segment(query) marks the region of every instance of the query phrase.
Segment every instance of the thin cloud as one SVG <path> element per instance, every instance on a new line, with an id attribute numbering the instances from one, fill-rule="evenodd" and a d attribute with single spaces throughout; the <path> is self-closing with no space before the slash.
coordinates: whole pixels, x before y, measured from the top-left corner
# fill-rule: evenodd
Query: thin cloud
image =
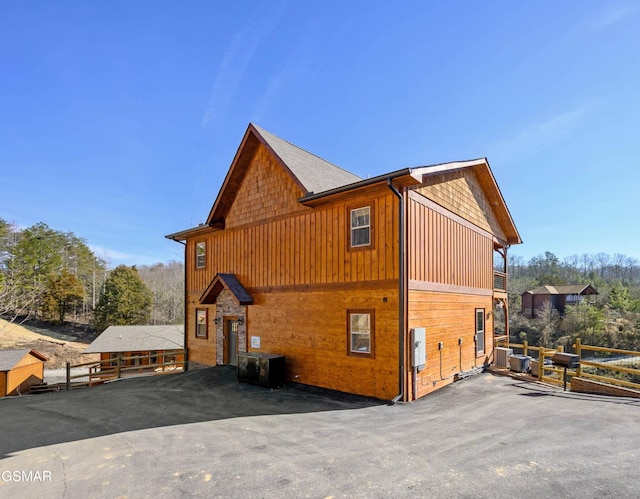
<path id="1" fill-rule="evenodd" d="M 137 257 L 136 255 L 106 248 L 102 246 L 93 244 L 89 244 L 88 246 L 96 256 L 105 260 L 109 264 L 113 262 L 122 263 L 131 261 L 135 262 Z"/>
<path id="2" fill-rule="evenodd" d="M 317 33 L 320 26 L 316 23 L 312 23 L 305 27 L 304 35 L 292 45 L 293 49 L 287 58 L 284 64 L 280 65 L 270 78 L 268 83 L 254 107 L 252 121 L 259 123 L 262 115 L 281 92 L 282 89 L 293 83 L 299 90 L 315 78 L 315 74 L 319 71 L 321 55 L 316 52 L 319 37 Z M 309 54 L 313 53 L 313 57 Z"/>
<path id="3" fill-rule="evenodd" d="M 585 106 L 555 115 L 541 122 L 533 124 L 510 137 L 497 142 L 489 148 L 491 152 L 490 157 L 496 157 L 513 159 L 523 159 L 541 150 L 546 149 L 566 136 L 587 114 L 589 107 Z"/>
<path id="4" fill-rule="evenodd" d="M 243 77 L 247 67 L 253 56 L 261 44 L 277 26 L 282 13 L 282 7 L 274 9 L 270 4 L 268 9 L 256 11 L 249 20 L 232 38 L 217 69 L 209 101 L 201 123 L 202 129 L 210 126 L 215 119 L 224 115 L 229 104 L 232 100 Z"/>
<path id="5" fill-rule="evenodd" d="M 598 18 L 594 24 L 594 28 L 597 30 L 609 28 L 611 26 L 627 19 L 635 15 L 638 10 L 638 5 L 627 4 L 626 5 L 622 5 L 605 13 L 599 18 Z"/>

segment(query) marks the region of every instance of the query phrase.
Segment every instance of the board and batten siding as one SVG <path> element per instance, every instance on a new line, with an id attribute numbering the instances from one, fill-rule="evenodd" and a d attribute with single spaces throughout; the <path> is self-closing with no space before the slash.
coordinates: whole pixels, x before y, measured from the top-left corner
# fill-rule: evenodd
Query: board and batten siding
<path id="1" fill-rule="evenodd" d="M 334 203 L 295 213 L 289 216 L 279 216 L 256 223 L 211 232 L 205 236 L 195 237 L 187 241 L 187 273 L 188 289 L 204 291 L 217 273 L 233 273 L 246 289 L 318 285 L 336 285 L 398 279 L 398 206 L 391 193 L 381 193 L 377 195 L 350 199 L 348 206 L 343 203 Z M 349 246 L 349 208 L 371 206 L 373 217 L 373 233 L 374 243 L 372 248 L 351 250 Z M 196 269 L 194 265 L 196 242 L 206 241 L 206 264 L 204 269 Z"/>
<path id="2" fill-rule="evenodd" d="M 427 361 L 424 369 L 418 372 L 414 383 L 414 371 L 407 365 L 407 392 L 418 398 L 454 381 L 456 374 L 473 369 L 491 361 L 493 349 L 493 316 L 487 312 L 493 310 L 493 263 L 494 237 L 492 224 L 486 221 L 492 217 L 482 215 L 485 208 L 477 203 L 484 198 L 477 191 L 474 196 L 466 195 L 472 191 L 462 187 L 476 184 L 467 177 L 455 174 L 442 184 L 418 188 L 409 192 L 407 209 L 408 227 L 407 241 L 408 265 L 408 328 L 425 327 Z M 476 352 L 475 331 L 475 309 L 485 309 L 485 347 L 482 353 Z"/>
<path id="3" fill-rule="evenodd" d="M 458 216 L 444 209 L 420 194 L 410 193 L 408 205 L 409 231 L 408 238 L 408 253 L 409 257 L 408 268 L 410 281 L 435 283 L 451 289 L 468 288 L 487 290 L 493 290 L 493 238 L 491 234 L 477 227 Z"/>

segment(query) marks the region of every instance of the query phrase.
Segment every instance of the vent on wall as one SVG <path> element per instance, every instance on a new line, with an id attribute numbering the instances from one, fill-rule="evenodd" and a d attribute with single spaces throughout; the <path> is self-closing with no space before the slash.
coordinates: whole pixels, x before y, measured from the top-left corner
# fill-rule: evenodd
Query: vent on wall
<path id="1" fill-rule="evenodd" d="M 495 365 L 498 367 L 509 368 L 509 356 L 513 356 L 513 350 L 509 348 L 499 347 L 495 347 Z"/>

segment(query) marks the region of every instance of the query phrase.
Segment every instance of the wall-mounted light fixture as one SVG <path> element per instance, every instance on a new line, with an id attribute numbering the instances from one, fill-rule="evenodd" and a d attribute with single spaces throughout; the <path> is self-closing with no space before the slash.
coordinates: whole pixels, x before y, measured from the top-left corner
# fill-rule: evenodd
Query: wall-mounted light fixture
<path id="1" fill-rule="evenodd" d="M 245 321 L 244 317 L 239 317 L 237 321 L 238 324 L 241 325 L 245 323 Z"/>
<path id="2" fill-rule="evenodd" d="M 220 319 L 217 317 L 214 318 L 214 322 L 217 326 L 220 322 Z"/>

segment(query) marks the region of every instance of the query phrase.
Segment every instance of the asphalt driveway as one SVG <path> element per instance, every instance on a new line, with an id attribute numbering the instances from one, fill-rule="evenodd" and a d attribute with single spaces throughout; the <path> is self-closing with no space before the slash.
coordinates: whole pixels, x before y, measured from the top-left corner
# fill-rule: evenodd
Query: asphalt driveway
<path id="1" fill-rule="evenodd" d="M 410 404 L 389 405 L 381 401 L 294 386 L 271 390 L 236 382 L 233 368 L 219 367 L 160 377 L 128 380 L 89 389 L 0 400 L 0 497 L 329 497 L 634 497 L 640 493 L 640 400 L 567 393 L 556 388 L 487 373 L 466 379 Z"/>

